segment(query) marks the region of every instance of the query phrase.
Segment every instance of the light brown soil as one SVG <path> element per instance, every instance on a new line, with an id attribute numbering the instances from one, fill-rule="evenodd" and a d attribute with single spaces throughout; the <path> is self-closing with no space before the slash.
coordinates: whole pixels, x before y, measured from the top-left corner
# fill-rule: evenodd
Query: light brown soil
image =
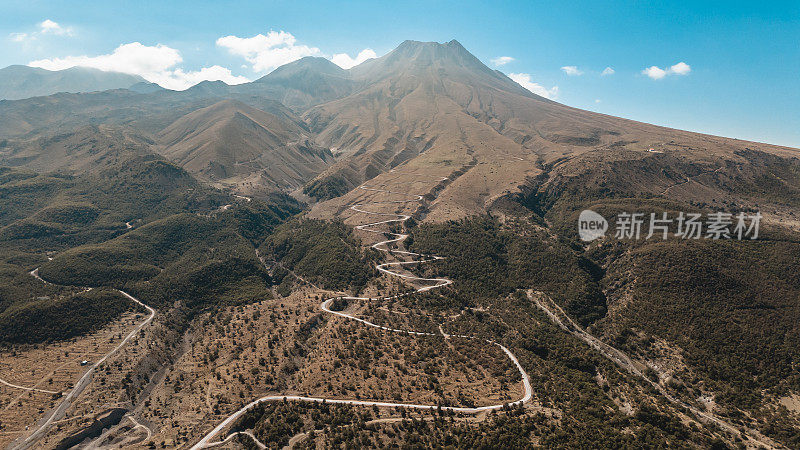
<path id="1" fill-rule="evenodd" d="M 126 313 L 123 317 L 94 333 L 77 339 L 0 353 L 0 377 L 12 384 L 58 392 L 68 392 L 91 364 L 81 365 L 82 360 L 95 361 L 114 348 L 124 335 L 142 321 L 143 314 Z M 0 384 L 0 422 L 2 426 L 0 436 L 0 447 L 5 447 L 19 437 L 26 434 L 26 430 L 43 416 L 60 401 L 59 396 L 45 393 L 28 391 L 10 387 Z M 86 419 L 84 415 L 92 411 L 79 407 L 55 426 L 54 430 L 72 426 Z M 114 372 L 107 363 L 108 371 L 98 371 L 93 382 L 84 393 L 82 397 L 91 395 L 87 392 L 101 390 L 104 379 Z"/>

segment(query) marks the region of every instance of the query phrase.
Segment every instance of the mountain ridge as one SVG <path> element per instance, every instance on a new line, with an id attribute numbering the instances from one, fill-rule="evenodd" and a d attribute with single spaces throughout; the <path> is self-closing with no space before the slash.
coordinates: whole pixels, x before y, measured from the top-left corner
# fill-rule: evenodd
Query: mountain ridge
<path id="1" fill-rule="evenodd" d="M 316 146 L 305 130 L 294 122 L 254 108 L 235 100 L 223 100 L 210 106 L 196 110 L 180 118 L 156 135 L 160 145 L 158 152 L 177 163 L 196 176 L 207 181 L 220 181 L 232 178 L 241 179 L 243 183 L 251 183 L 255 180 L 279 189 L 294 189 L 328 165 L 333 156 L 326 149 Z"/>
<path id="2" fill-rule="evenodd" d="M 56 71 L 21 65 L 13 65 L 0 69 L 0 100 L 15 100 L 33 97 L 50 95 L 60 92 L 84 92 L 101 91 L 119 88 L 127 88 L 145 81 L 142 77 L 118 72 L 111 72 L 85 67 L 74 67 Z"/>
<path id="3" fill-rule="evenodd" d="M 490 69 L 455 40 L 443 43 L 406 40 L 387 54 L 345 70 L 323 57 L 306 57 L 283 66 L 253 82 L 237 85 L 206 81 L 184 91 L 156 90 L 144 86 L 145 94 L 122 90 L 82 94 L 63 94 L 0 103 L 0 112 L 8 119 L 0 129 L 0 139 L 25 140 L 56 132 L 69 132 L 87 122 L 127 127 L 155 137 L 170 125 L 193 112 L 229 99 L 279 117 L 290 129 L 300 128 L 309 145 L 303 147 L 321 157 L 310 171 L 296 169 L 288 182 L 286 171 L 273 180 L 238 180 L 249 185 L 262 181 L 289 190 L 305 184 L 305 192 L 320 201 L 343 196 L 314 206 L 313 215 L 328 216 L 352 198 L 346 194 L 362 183 L 404 165 L 440 178 L 471 168 L 442 191 L 428 218 L 439 220 L 485 212 L 501 197 L 517 192 L 545 171 L 561 178 L 580 171 L 586 159 L 618 158 L 622 153 L 655 159 L 659 153 L 646 153 L 651 149 L 671 148 L 669 153 L 694 165 L 706 166 L 743 162 L 735 153 L 751 147 L 789 158 L 798 153 L 793 149 L 678 130 L 573 108 L 533 94 L 500 72 Z M 190 171 L 217 182 L 231 175 L 229 164 L 242 164 L 235 158 L 212 171 L 196 166 Z M 233 122 L 226 116 L 226 125 L 240 130 L 257 129 L 242 118 Z M 249 136 L 261 142 L 273 141 L 265 148 L 276 149 L 274 138 L 260 132 Z M 655 184 L 660 186 L 681 175 L 670 175 Z M 329 148 L 335 158 L 321 156 Z M 182 152 L 162 150 L 176 157 Z M 656 165 L 672 164 L 656 159 Z M 241 141 L 242 148 L 255 148 Z M 301 172 L 313 179 L 296 176 Z"/>

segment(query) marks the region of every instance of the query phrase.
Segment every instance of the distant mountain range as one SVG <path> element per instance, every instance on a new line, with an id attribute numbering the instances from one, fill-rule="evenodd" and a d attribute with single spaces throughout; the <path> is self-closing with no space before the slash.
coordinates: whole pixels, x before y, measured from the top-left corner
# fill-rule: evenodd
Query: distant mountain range
<path id="1" fill-rule="evenodd" d="M 0 69 L 0 99 L 14 100 L 49 95 L 61 92 L 68 92 L 72 93 L 102 91 L 112 89 L 137 87 L 143 89 L 150 84 L 140 76 L 114 72 L 108 72 L 96 69 L 83 67 L 76 67 L 55 71 L 21 65 L 13 65 Z"/>
<path id="2" fill-rule="evenodd" d="M 317 204 L 311 214 L 325 217 L 353 199 L 347 193 L 360 184 L 402 165 L 439 178 L 465 172 L 443 190 L 431 208 L 432 218 L 440 220 L 487 211 L 502 197 L 530 189 L 534 179 L 536 189 L 568 185 L 586 177 L 594 188 L 601 184 L 655 194 L 698 174 L 714 172 L 714 179 L 705 180 L 703 191 L 675 189 L 669 193 L 690 201 L 731 200 L 730 186 L 761 174 L 766 160 L 752 151 L 766 152 L 781 157 L 797 154 L 791 149 L 670 129 L 572 108 L 531 93 L 499 71 L 490 69 L 455 40 L 445 43 L 406 41 L 384 56 L 345 70 L 325 58 L 307 57 L 288 64 L 253 82 L 230 86 L 220 81 L 204 82 L 182 92 L 161 89 L 136 77 L 84 69 L 51 72 L 19 66 L 3 69 L 4 77 L 17 73 L 17 84 L 28 88 L 3 87 L 15 97 L 28 96 L 33 89 L 67 91 L 66 80 L 73 80 L 73 90 L 100 90 L 107 82 L 120 89 L 81 93 L 63 93 L 1 103 L 0 163 L 71 171 L 86 169 L 88 153 L 84 147 L 93 144 L 89 139 L 66 139 L 64 135 L 88 133 L 85 125 L 102 126 L 107 134 L 112 128 L 176 162 L 201 179 L 245 193 L 273 190 L 293 191 L 305 199 L 331 200 Z M 612 166 L 629 176 L 597 180 L 597 171 Z M 33 82 L 35 76 L 60 78 L 66 84 Z M 68 143 L 73 149 L 53 152 L 55 142 Z"/>

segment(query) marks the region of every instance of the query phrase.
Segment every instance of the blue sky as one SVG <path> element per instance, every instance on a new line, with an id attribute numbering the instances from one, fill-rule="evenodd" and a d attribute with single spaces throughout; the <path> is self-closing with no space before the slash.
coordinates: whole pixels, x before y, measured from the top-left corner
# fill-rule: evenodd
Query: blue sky
<path id="1" fill-rule="evenodd" d="M 556 100 L 569 105 L 656 124 L 726 136 L 800 147 L 800 2 L 579 2 L 375 2 L 193 1 L 64 1 L 60 2 L 3 0 L 0 6 L 0 66 L 31 63 L 52 69 L 80 63 L 133 72 L 178 88 L 205 78 L 221 78 L 232 83 L 256 78 L 268 72 L 274 64 L 307 54 L 330 57 L 343 53 L 353 58 L 367 48 L 380 57 L 406 39 L 444 42 L 455 38 L 486 64 L 535 83 Z M 514 60 L 496 67 L 491 60 L 503 55 Z M 664 75 L 656 80 L 642 72 L 654 66 L 651 75 Z M 562 68 L 574 66 L 578 70 L 571 75 Z M 609 66 L 615 73 L 600 75 Z"/>

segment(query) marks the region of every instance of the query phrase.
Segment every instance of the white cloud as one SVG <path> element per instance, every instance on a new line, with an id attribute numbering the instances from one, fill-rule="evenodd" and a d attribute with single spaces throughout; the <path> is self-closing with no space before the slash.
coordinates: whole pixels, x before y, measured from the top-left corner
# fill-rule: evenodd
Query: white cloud
<path id="1" fill-rule="evenodd" d="M 349 69 L 369 59 L 377 58 L 377 54 L 371 48 L 367 48 L 358 53 L 355 59 L 344 53 L 335 54 L 331 57 L 331 61 L 344 69 Z"/>
<path id="2" fill-rule="evenodd" d="M 647 68 L 642 71 L 642 74 L 646 75 L 652 79 L 656 80 L 664 78 L 667 74 L 667 71 L 656 66 L 652 66 Z"/>
<path id="3" fill-rule="evenodd" d="M 583 74 L 583 72 L 576 67 L 578 66 L 564 66 L 560 68 L 563 71 L 568 75 L 571 76 L 579 76 Z"/>
<path id="4" fill-rule="evenodd" d="M 72 36 L 73 32 L 71 28 L 63 27 L 55 21 L 47 19 L 42 22 L 38 24 L 41 34 L 52 34 L 62 36 Z"/>
<path id="5" fill-rule="evenodd" d="M 513 57 L 507 56 L 500 56 L 493 59 L 491 59 L 491 63 L 495 66 L 497 67 L 502 66 L 515 60 Z"/>
<path id="6" fill-rule="evenodd" d="M 597 104 L 601 103 L 601 100 L 600 99 L 596 99 L 593 101 Z"/>
<path id="7" fill-rule="evenodd" d="M 552 88 L 548 89 L 539 84 L 532 81 L 529 73 L 510 73 L 508 76 L 523 87 L 533 93 L 549 99 L 556 99 L 558 95 L 558 86 L 553 86 Z"/>
<path id="8" fill-rule="evenodd" d="M 47 19 L 37 24 L 37 30 L 35 31 L 10 33 L 9 37 L 11 41 L 21 43 L 23 43 L 37 40 L 38 37 L 46 35 L 66 36 L 68 37 L 74 35 L 72 27 L 65 27 L 50 19 Z"/>
<path id="9" fill-rule="evenodd" d="M 50 70 L 59 70 L 76 66 L 93 67 L 101 70 L 140 74 L 162 72 L 178 64 L 182 59 L 178 50 L 159 44 L 155 46 L 147 46 L 137 42 L 119 45 L 111 54 L 92 56 L 72 56 L 32 61 L 29 66 L 40 67 Z"/>
<path id="10" fill-rule="evenodd" d="M 195 85 L 203 81 L 222 81 L 230 85 L 241 84 L 251 81 L 243 76 L 237 76 L 233 75 L 230 69 L 218 65 L 214 65 L 209 67 L 204 67 L 197 71 L 185 71 L 181 68 L 154 74 L 151 76 L 142 76 L 146 79 L 168 89 L 183 90 Z"/>
<path id="11" fill-rule="evenodd" d="M 688 74 L 691 70 L 691 67 L 687 64 L 683 62 L 680 62 L 670 67 L 670 72 L 679 75 L 684 75 Z"/>
<path id="12" fill-rule="evenodd" d="M 601 76 L 605 76 L 612 75 L 616 72 L 615 71 L 611 66 L 607 67 L 601 72 Z"/>
<path id="13" fill-rule="evenodd" d="M 120 45 L 110 54 L 94 56 L 70 56 L 62 58 L 43 59 L 30 62 L 29 66 L 42 68 L 50 70 L 61 70 L 76 66 L 89 67 L 107 71 L 113 71 L 138 75 L 149 81 L 170 89 L 183 90 L 201 81 L 208 80 L 214 81 L 220 80 L 230 84 L 238 84 L 250 81 L 246 78 L 241 76 L 234 76 L 229 69 L 216 65 L 209 67 L 205 67 L 197 71 L 185 71 L 181 68 L 174 68 L 178 63 L 182 62 L 182 58 L 178 50 L 159 44 L 155 46 L 147 46 L 137 42 Z"/>
<path id="14" fill-rule="evenodd" d="M 252 69 L 257 72 L 268 72 L 278 67 L 306 56 L 320 55 L 320 49 L 297 44 L 296 39 L 292 34 L 282 31 L 270 31 L 265 35 L 261 34 L 248 38 L 242 38 L 231 35 L 219 38 L 215 43 L 219 46 L 225 48 L 232 54 L 243 57 L 252 65 Z"/>
<path id="15" fill-rule="evenodd" d="M 683 62 L 680 62 L 666 69 L 662 69 L 656 66 L 652 66 L 643 70 L 642 73 L 652 79 L 657 80 L 661 79 L 669 75 L 688 75 L 691 71 L 691 67 L 687 64 Z"/>

